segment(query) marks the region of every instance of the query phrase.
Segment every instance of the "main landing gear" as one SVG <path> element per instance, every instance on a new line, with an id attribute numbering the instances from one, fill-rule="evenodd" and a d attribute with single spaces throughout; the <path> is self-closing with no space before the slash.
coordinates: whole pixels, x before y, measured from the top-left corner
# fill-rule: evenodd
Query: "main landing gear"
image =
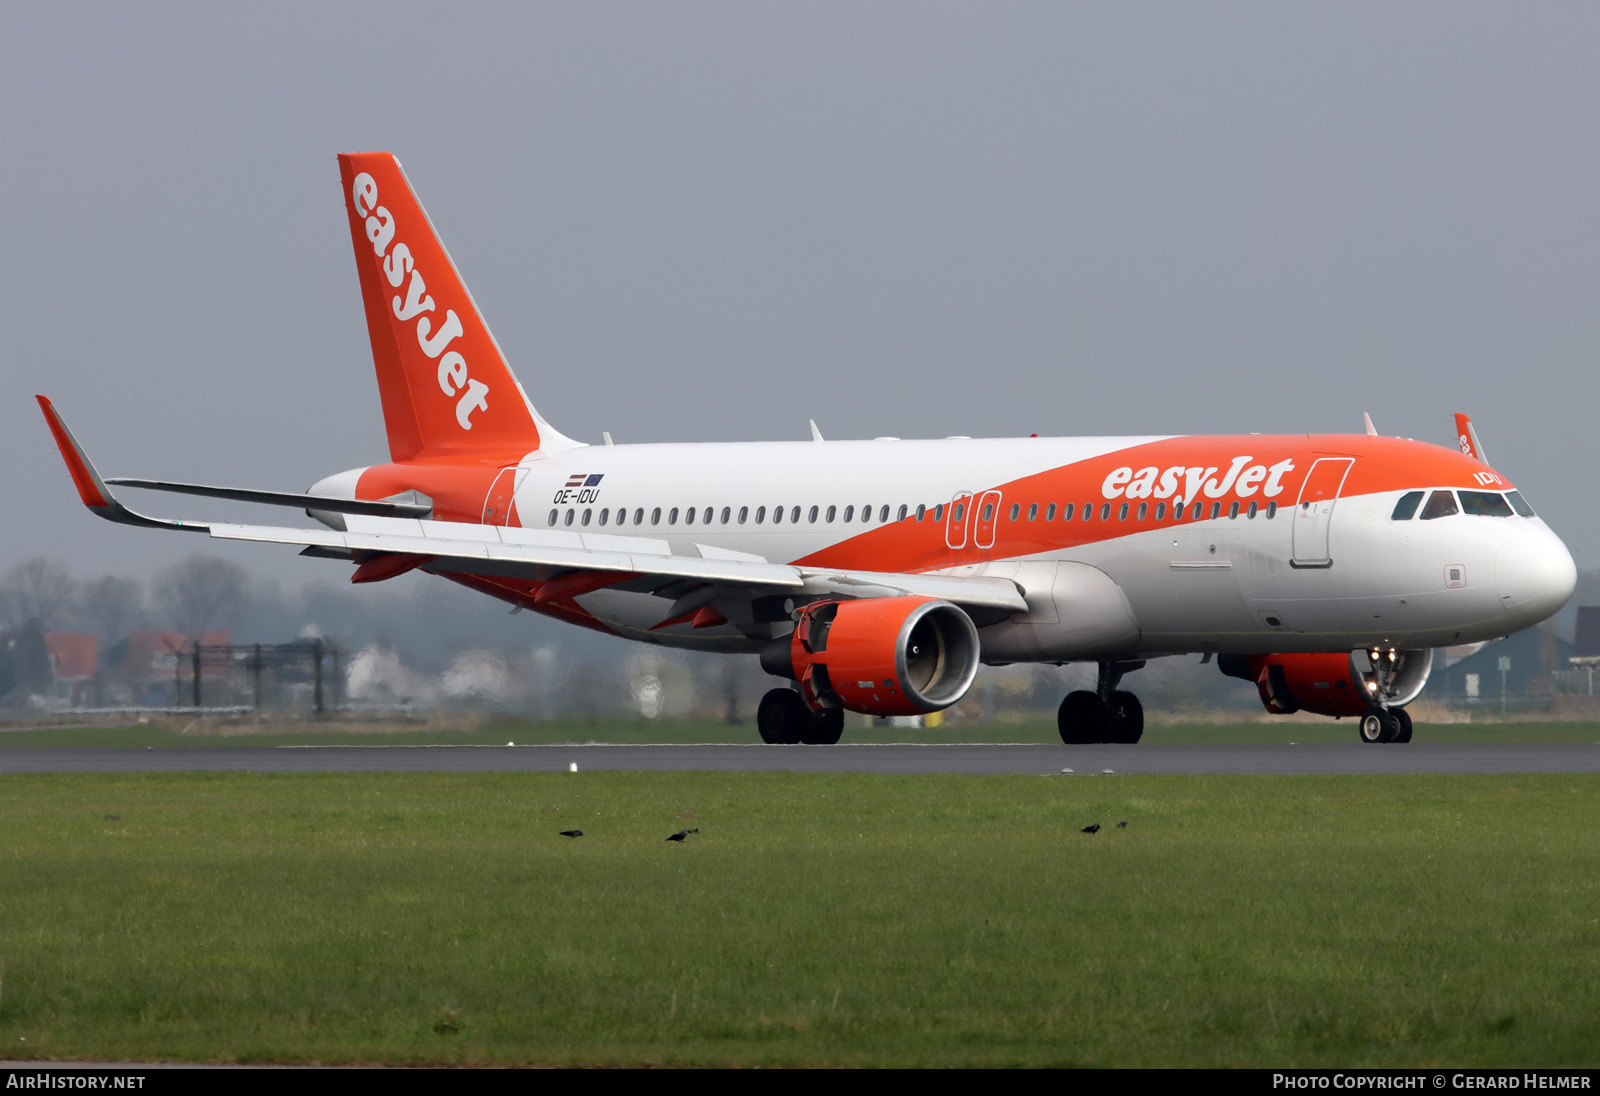
<path id="1" fill-rule="evenodd" d="M 1404 708 L 1373 709 L 1361 717 L 1358 727 L 1361 740 L 1367 743 L 1406 743 L 1411 741 L 1413 729 L 1412 719 Z"/>
<path id="2" fill-rule="evenodd" d="M 1135 694 L 1115 689 L 1124 673 L 1141 668 L 1145 664 L 1143 660 L 1130 662 L 1100 662 L 1097 688 L 1094 692 L 1079 690 L 1068 694 L 1058 709 L 1058 730 L 1065 744 L 1137 743 L 1143 733 L 1143 707 Z"/>
<path id="3" fill-rule="evenodd" d="M 826 709 L 814 714 L 795 690 L 775 687 L 764 695 L 758 707 L 757 724 L 762 741 L 768 744 L 794 744 L 829 745 L 838 743 L 842 735 L 844 716 L 842 709 Z"/>

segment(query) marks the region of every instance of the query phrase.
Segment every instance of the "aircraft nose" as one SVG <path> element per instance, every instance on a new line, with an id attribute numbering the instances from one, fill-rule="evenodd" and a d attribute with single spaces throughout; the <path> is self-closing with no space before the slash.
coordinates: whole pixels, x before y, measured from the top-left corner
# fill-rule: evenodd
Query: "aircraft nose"
<path id="1" fill-rule="evenodd" d="M 1564 543 L 1546 528 L 1519 536 L 1501 545 L 1496 558 L 1496 586 L 1503 607 L 1520 621 L 1518 628 L 1542 621 L 1559 610 L 1574 593 L 1576 586 L 1576 566 Z"/>

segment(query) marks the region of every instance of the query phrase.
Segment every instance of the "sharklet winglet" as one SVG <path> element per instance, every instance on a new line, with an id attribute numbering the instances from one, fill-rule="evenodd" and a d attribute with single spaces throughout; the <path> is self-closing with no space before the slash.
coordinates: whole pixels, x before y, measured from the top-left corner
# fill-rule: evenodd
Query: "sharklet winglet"
<path id="1" fill-rule="evenodd" d="M 35 395 L 84 505 L 97 516 L 113 522 L 143 527 L 179 529 L 210 534 L 209 526 L 198 523 L 154 518 L 132 511 L 115 498 L 50 400 L 42 395 Z"/>

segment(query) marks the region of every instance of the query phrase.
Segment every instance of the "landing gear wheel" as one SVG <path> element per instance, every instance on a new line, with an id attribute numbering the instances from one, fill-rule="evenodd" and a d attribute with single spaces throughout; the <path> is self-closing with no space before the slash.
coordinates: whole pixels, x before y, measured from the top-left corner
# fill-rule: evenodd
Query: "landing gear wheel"
<path id="1" fill-rule="evenodd" d="M 814 745 L 829 745 L 836 744 L 841 740 L 844 723 L 844 713 L 842 709 L 826 709 L 820 712 L 808 713 L 809 717 L 800 734 L 800 741 L 805 744 Z"/>
<path id="2" fill-rule="evenodd" d="M 1386 743 L 1394 741 L 1400 729 L 1399 721 L 1388 712 L 1383 710 L 1373 710 L 1362 716 L 1359 725 L 1359 734 L 1364 743 Z"/>
<path id="3" fill-rule="evenodd" d="M 1096 693 L 1080 690 L 1069 693 L 1062 702 L 1058 710 L 1058 730 L 1063 742 L 1068 745 L 1100 743 L 1106 741 L 1111 728 L 1111 718 Z"/>
<path id="4" fill-rule="evenodd" d="M 1402 708 L 1390 709 L 1390 715 L 1397 723 L 1399 729 L 1392 740 L 1397 743 L 1408 743 L 1412 740 L 1413 728 L 1413 722 L 1407 711 Z"/>
<path id="5" fill-rule="evenodd" d="M 769 744 L 795 744 L 801 741 L 801 735 L 811 719 L 811 712 L 799 695 L 789 688 L 775 688 L 764 694 L 758 708 L 757 719 L 758 730 L 763 742 Z"/>
<path id="6" fill-rule="evenodd" d="M 1108 737 L 1108 741 L 1129 744 L 1136 744 L 1141 739 L 1144 722 L 1142 705 L 1136 695 L 1126 691 L 1117 691 L 1112 694 L 1111 711 L 1111 733 Z"/>

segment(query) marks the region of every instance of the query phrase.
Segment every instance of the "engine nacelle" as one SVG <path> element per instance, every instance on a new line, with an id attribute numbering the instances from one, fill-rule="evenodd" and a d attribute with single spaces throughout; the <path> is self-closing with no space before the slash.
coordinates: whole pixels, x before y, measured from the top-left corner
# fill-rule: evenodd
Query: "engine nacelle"
<path id="1" fill-rule="evenodd" d="M 918 596 L 816 602 L 801 608 L 794 634 L 772 643 L 761 654 L 764 670 L 800 681 L 802 694 L 811 709 L 841 708 L 881 716 L 922 714 L 942 709 L 959 701 L 971 686 L 978 668 L 980 648 L 976 627 L 964 611 L 946 601 Z"/>
<path id="2" fill-rule="evenodd" d="M 1372 648 L 1341 652 L 1258 655 L 1227 654 L 1218 657 L 1219 668 L 1225 674 L 1255 683 L 1267 712 L 1286 714 L 1301 710 L 1328 716 L 1359 716 L 1375 708 L 1406 705 L 1420 693 L 1431 673 L 1432 649 L 1405 651 L 1392 648 Z"/>

